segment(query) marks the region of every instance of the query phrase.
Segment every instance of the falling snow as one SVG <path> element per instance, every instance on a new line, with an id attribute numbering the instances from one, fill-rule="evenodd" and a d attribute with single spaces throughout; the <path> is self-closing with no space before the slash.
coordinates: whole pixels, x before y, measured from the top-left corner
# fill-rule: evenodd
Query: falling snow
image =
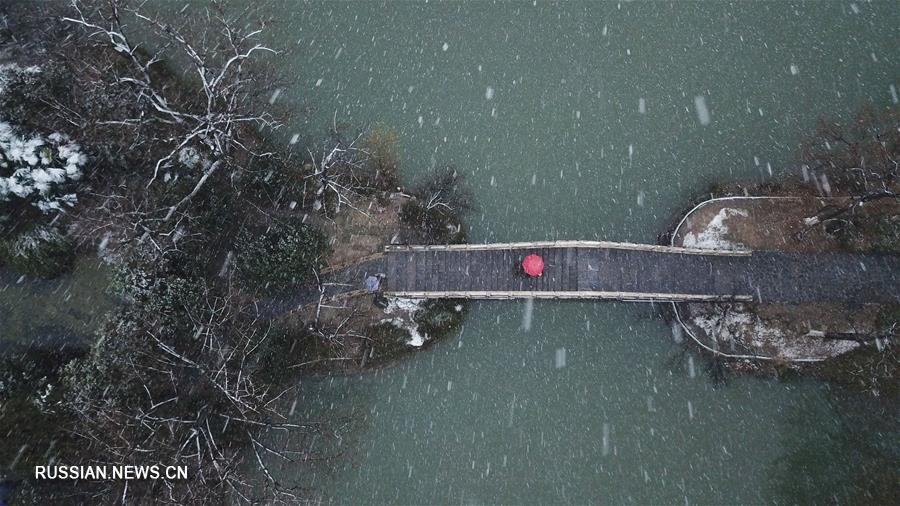
<path id="1" fill-rule="evenodd" d="M 694 102 L 695 108 L 698 119 L 701 125 L 709 125 L 710 121 L 710 114 L 706 104 L 706 100 L 704 96 L 694 96 Z"/>

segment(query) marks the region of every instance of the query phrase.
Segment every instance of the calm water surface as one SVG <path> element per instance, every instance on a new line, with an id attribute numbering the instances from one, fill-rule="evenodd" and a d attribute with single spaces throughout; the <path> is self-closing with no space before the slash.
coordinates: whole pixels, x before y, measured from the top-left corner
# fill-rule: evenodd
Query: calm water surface
<path id="1" fill-rule="evenodd" d="M 454 164 L 474 187 L 481 208 L 469 218 L 474 242 L 595 238 L 652 243 L 691 199 L 715 182 L 766 178 L 789 171 L 800 134 L 810 130 L 821 115 L 847 116 L 868 99 L 881 106 L 897 102 L 899 14 L 890 2 L 818 2 L 536 3 L 460 2 L 426 3 L 326 2 L 266 4 L 279 19 L 275 41 L 290 48 L 289 81 L 276 103 L 312 108 L 287 126 L 285 140 L 296 132 L 312 140 L 336 123 L 385 124 L 401 132 L 404 177 L 411 182 L 439 165 Z M 649 305 L 535 302 L 530 326 L 522 302 L 476 303 L 462 333 L 398 366 L 369 375 L 306 384 L 302 418 L 354 413 L 360 425 L 343 441 L 336 471 L 329 474 L 286 469 L 284 474 L 318 486 L 328 500 L 344 503 L 518 503 L 734 503 L 865 500 L 870 487 L 861 448 L 873 446 L 896 456 L 896 424 L 867 431 L 865 417 L 848 430 L 847 411 L 872 409 L 865 399 L 839 400 L 824 384 L 739 378 L 717 389 L 707 376 L 703 359 L 689 355 Z M 858 462 L 859 472 L 847 474 L 847 462 Z"/>

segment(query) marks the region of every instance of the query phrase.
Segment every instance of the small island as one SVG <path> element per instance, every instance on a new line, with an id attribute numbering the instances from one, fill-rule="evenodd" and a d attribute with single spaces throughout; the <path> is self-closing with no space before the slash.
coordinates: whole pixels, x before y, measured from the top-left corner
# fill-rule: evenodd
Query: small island
<path id="1" fill-rule="evenodd" d="M 828 255 L 834 253 L 900 255 L 900 195 L 898 191 L 898 164 L 900 145 L 898 109 L 878 110 L 872 105 L 864 107 L 855 119 L 844 124 L 824 121 L 800 146 L 796 173 L 775 182 L 745 185 L 730 184 L 714 188 L 702 200 L 689 210 L 667 237 L 672 245 L 697 248 L 801 253 L 826 268 Z M 758 300 L 748 303 L 674 303 L 672 317 L 692 341 L 726 369 L 780 374 L 804 372 L 892 398 L 898 393 L 896 352 L 892 344 L 900 329 L 900 301 L 881 303 L 825 302 L 787 304 Z M 831 286 L 831 290 L 840 291 L 845 287 Z"/>

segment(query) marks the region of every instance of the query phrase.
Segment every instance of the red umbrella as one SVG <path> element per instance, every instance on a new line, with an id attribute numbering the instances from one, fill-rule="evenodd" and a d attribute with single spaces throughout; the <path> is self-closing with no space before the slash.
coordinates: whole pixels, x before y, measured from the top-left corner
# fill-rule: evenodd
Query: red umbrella
<path id="1" fill-rule="evenodd" d="M 530 254 L 524 258 L 522 265 L 526 274 L 533 277 L 541 276 L 544 268 L 544 262 L 541 256 L 534 254 Z"/>

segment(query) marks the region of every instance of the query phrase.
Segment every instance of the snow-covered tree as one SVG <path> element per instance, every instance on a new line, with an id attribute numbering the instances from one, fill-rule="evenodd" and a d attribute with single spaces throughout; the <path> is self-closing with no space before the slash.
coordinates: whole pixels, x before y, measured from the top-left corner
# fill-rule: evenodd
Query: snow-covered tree
<path id="1" fill-rule="evenodd" d="M 77 200 L 76 194 L 68 192 L 72 183 L 80 179 L 87 160 L 80 147 L 65 135 L 60 133 L 53 133 L 46 137 L 39 135 L 22 135 L 10 124 L 0 120 L 0 202 L 25 199 L 45 213 L 59 211 L 63 205 L 72 206 Z"/>
<path id="2" fill-rule="evenodd" d="M 74 259 L 73 244 L 58 228 L 51 226 L 36 226 L 18 235 L 15 239 L 8 241 L 0 241 L 0 264 L 6 263 L 15 270 L 19 272 L 46 278 L 52 278 L 68 270 L 71 266 Z"/>

